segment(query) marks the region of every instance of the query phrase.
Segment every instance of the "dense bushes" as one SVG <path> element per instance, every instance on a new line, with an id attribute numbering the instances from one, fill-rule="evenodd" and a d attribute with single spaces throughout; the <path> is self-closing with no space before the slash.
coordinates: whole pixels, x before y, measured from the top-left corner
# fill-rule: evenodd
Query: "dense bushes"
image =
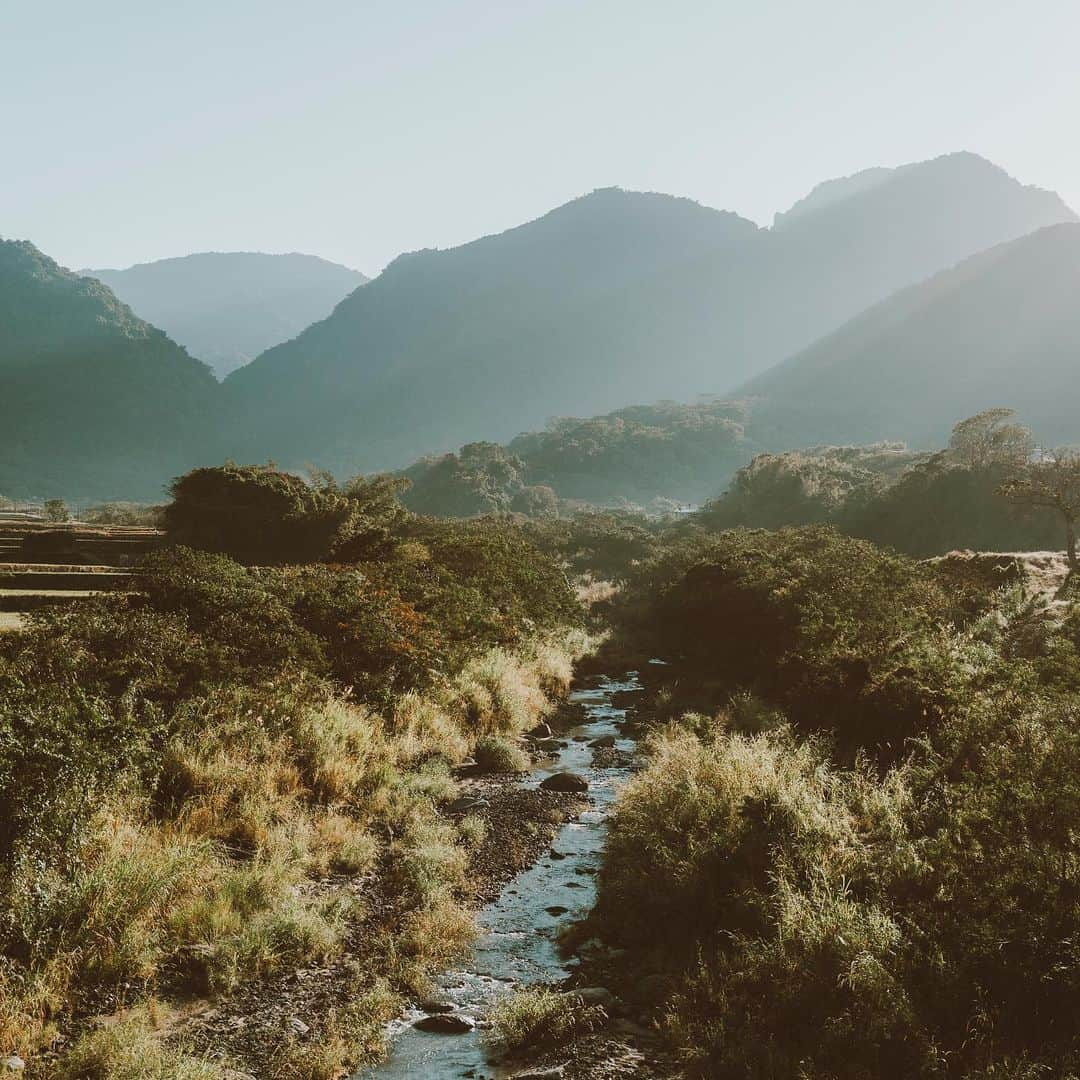
<path id="1" fill-rule="evenodd" d="M 654 654 L 678 660 L 694 673 L 690 685 L 719 682 L 727 694 L 734 686 L 749 689 L 784 709 L 798 724 L 831 732 L 844 749 L 873 746 L 881 752 L 898 753 L 905 739 L 934 721 L 956 690 L 956 673 L 965 662 L 948 636 L 950 620 L 961 617 L 931 568 L 821 526 L 775 532 L 733 530 L 710 539 L 690 536 L 640 571 L 622 606 L 623 619 Z"/>
<path id="2" fill-rule="evenodd" d="M 602 506 L 674 504 L 699 501 L 715 492 L 748 455 L 744 445 L 744 410 L 740 403 L 710 401 L 689 405 L 667 402 L 633 407 L 590 419 L 558 418 L 544 431 L 520 435 L 506 447 L 490 443 L 467 444 L 458 453 L 422 459 L 402 473 L 413 484 L 402 500 L 416 512 L 441 516 L 462 517 L 510 510 L 540 518 L 556 515 L 561 507 L 585 502 Z"/>
<path id="3" fill-rule="evenodd" d="M 156 552 L 138 567 L 131 592 L 35 614 L 25 632 L 0 638 L 0 1047 L 29 1054 L 49 1038 L 52 1021 L 127 997 L 183 993 L 219 994 L 291 966 L 324 964 L 339 955 L 359 917 L 355 892 L 334 876 L 366 874 L 382 910 L 351 996 L 368 1007 L 306 1047 L 292 1047 L 281 1075 L 301 1075 L 297 1055 L 319 1052 L 329 1074 L 378 1047 L 382 1023 L 432 964 L 445 963 L 472 933 L 462 904 L 469 846 L 481 835 L 477 822 L 451 823 L 438 810 L 457 792 L 449 770 L 478 745 L 509 747 L 568 686 L 580 610 L 560 569 L 507 523 L 418 522 L 393 502 L 393 487 L 378 483 L 298 489 L 279 473 L 228 468 L 200 472 L 219 494 L 235 482 L 259 505 L 246 509 L 189 499 L 185 482 L 177 485 L 190 537 L 274 565 L 244 565 L 219 552 L 177 547 Z M 114 1037 L 92 1033 L 74 1045 L 64 1075 L 120 1067 L 131 1055 Z M 156 1048 L 162 1067 L 204 1075 L 202 1061 Z M 314 552 L 352 560 L 346 565 L 295 561 Z M 133 1024 L 133 1046 L 154 1043 L 146 1025 Z"/>
<path id="4" fill-rule="evenodd" d="M 1050 512 L 1011 504 L 1000 494 L 1005 483 L 1026 460 L 1034 447 L 1029 431 L 1009 421 L 1011 410 L 993 409 L 956 424 L 948 449 L 932 454 L 910 452 L 901 444 L 879 444 L 861 447 L 821 447 L 799 452 L 760 455 L 738 471 L 728 491 L 705 507 L 699 520 L 712 530 L 741 526 L 774 528 L 819 523 L 832 524 L 849 535 L 865 538 L 919 557 L 965 548 L 1003 551 L 1057 548 L 1065 537 L 1060 524 Z"/>
<path id="5" fill-rule="evenodd" d="M 1022 582 L 957 594 L 940 564 L 921 565 L 819 526 L 773 533 L 737 531 L 678 548 L 639 572 L 623 611 L 634 640 L 673 643 L 654 700 L 668 716 L 695 692 L 708 714 L 686 714 L 653 732 L 649 767 L 629 784 L 618 804 L 601 879 L 599 921 L 606 935 L 628 949 L 629 980 L 655 973 L 663 982 L 661 1024 L 698 1076 L 876 1078 L 1074 1075 L 1080 1060 L 1075 1014 L 1080 933 L 1080 742 L 1074 673 L 1076 607 L 1025 596 Z"/>

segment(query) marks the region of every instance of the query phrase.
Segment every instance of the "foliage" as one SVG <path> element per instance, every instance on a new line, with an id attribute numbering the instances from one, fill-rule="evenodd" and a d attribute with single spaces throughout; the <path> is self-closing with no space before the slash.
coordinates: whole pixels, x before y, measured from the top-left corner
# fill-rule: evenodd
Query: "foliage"
<path id="1" fill-rule="evenodd" d="M 172 500 L 163 513 L 165 526 L 172 542 L 230 555 L 246 562 L 304 562 L 326 557 L 351 516 L 348 502 L 337 490 L 306 483 L 302 478 L 265 466 L 225 466 L 196 469 L 174 481 L 170 489 Z"/>
<path id="2" fill-rule="evenodd" d="M 497 1002 L 490 1014 L 491 1029 L 486 1040 L 499 1051 L 512 1055 L 529 1055 L 546 1048 L 562 1045 L 572 1039 L 590 1033 L 604 1022 L 606 1015 L 601 1006 L 585 1004 L 571 992 L 560 992 L 544 986 L 518 988 L 514 993 Z"/>
<path id="3" fill-rule="evenodd" d="M 1014 410 L 1006 408 L 992 408 L 958 422 L 953 428 L 948 447 L 948 456 L 968 468 L 983 469 L 993 465 L 1018 466 L 1027 463 L 1034 447 L 1030 430 L 1020 424 L 1008 422 L 1015 414 Z"/>
<path id="4" fill-rule="evenodd" d="M 1080 1051 L 1072 1013 L 1078 993 L 1080 764 L 1075 603 L 1061 598 L 1051 607 L 1024 592 L 1023 581 L 958 579 L 950 560 L 921 565 L 819 526 L 773 533 L 735 531 L 701 544 L 674 545 L 632 580 L 620 617 L 632 643 L 673 642 L 653 696 L 660 715 L 678 711 L 692 685 L 709 711 L 685 714 L 650 734 L 648 767 L 628 784 L 617 803 L 601 878 L 597 919 L 604 934 L 625 949 L 622 977 L 632 983 L 651 972 L 663 979 L 661 1025 L 697 1077 L 827 1076 L 845 1080 L 868 1078 L 1076 1075 Z"/>
<path id="5" fill-rule="evenodd" d="M 932 723 L 955 690 L 956 674 L 964 664 L 963 651 L 949 641 L 950 621 L 959 617 L 931 569 L 823 526 L 775 532 L 732 530 L 710 540 L 691 537 L 642 570 L 621 603 L 621 618 L 650 650 L 731 685 L 749 688 L 785 709 L 796 723 L 828 731 L 849 751 L 865 746 L 877 747 L 882 754 L 900 752 L 904 739 Z"/>
<path id="6" fill-rule="evenodd" d="M 481 747 L 514 749 L 513 737 L 533 725 L 569 683 L 569 649 L 580 649 L 580 609 L 558 566 L 508 522 L 418 522 L 398 506 L 394 483 L 359 481 L 340 488 L 317 476 L 311 486 L 279 474 L 226 467 L 211 478 L 211 491 L 256 489 L 251 516 L 276 532 L 275 551 L 322 548 L 333 518 L 335 542 L 352 547 L 357 562 L 248 566 L 218 552 L 174 546 L 149 555 L 136 570 L 132 592 L 42 611 L 0 645 L 0 1044 L 29 1054 L 49 1038 L 49 1018 L 94 1008 L 118 994 L 228 993 L 243 983 L 295 966 L 331 962 L 360 917 L 354 892 L 330 876 L 368 874 L 382 896 L 369 972 L 356 986 L 356 1001 L 372 1001 L 371 1010 L 328 1031 L 325 1060 L 353 1063 L 373 1053 L 388 1006 L 466 943 L 473 927 L 459 900 L 478 823 L 460 829 L 440 816 L 438 807 L 457 795 L 449 767 Z M 217 547 L 211 523 L 225 521 L 230 542 L 253 554 L 240 502 L 211 504 L 188 517 L 195 535 Z M 84 1068 L 128 1068 L 122 1049 L 88 1037 L 71 1058 Z M 286 1056 L 294 1075 L 316 1074 L 320 1063 L 294 1046 Z"/>
<path id="7" fill-rule="evenodd" d="M 920 461 L 925 456 L 911 453 L 903 444 L 884 443 L 865 447 L 821 447 L 801 452 L 759 455 L 738 471 L 727 494 L 705 506 L 700 518 L 709 528 L 720 529 L 740 526 L 774 528 L 784 526 L 823 523 L 835 520 L 841 511 L 848 512 L 880 495 L 903 470 Z"/>
<path id="8" fill-rule="evenodd" d="M 562 418 L 551 421 L 545 431 L 519 435 L 506 448 L 492 443 L 469 443 L 456 454 L 420 460 L 403 473 L 413 484 L 402 500 L 417 512 L 443 516 L 463 517 L 510 510 L 537 518 L 550 517 L 583 501 L 604 506 L 652 504 L 660 498 L 680 503 L 700 501 L 745 457 L 743 427 L 744 411 L 739 403 L 710 401 L 691 405 L 661 402 L 651 406 L 637 406 L 590 419 Z"/>
<path id="9" fill-rule="evenodd" d="M 438 458 L 422 459 L 402 474 L 412 482 L 402 497 L 406 506 L 419 512 L 442 517 L 467 517 L 510 510 L 511 503 L 525 486 L 525 466 L 521 459 L 495 443 L 480 442 L 464 445 L 458 454 L 448 454 Z"/>
<path id="10" fill-rule="evenodd" d="M 739 526 L 772 528 L 821 523 L 831 524 L 850 535 L 865 538 L 916 556 L 938 555 L 955 549 L 1010 550 L 1037 549 L 1058 545 L 1059 538 L 1053 515 L 1034 500 L 1016 499 L 1012 507 L 998 494 L 1025 465 L 1033 444 L 1028 430 L 1008 421 L 1013 411 L 996 408 L 956 423 L 948 449 L 934 454 L 911 453 L 901 444 L 879 444 L 862 447 L 829 447 L 758 457 L 739 471 L 727 493 L 707 505 L 698 517 L 705 527 L 716 530 Z"/>
<path id="11" fill-rule="evenodd" d="M 64 501 L 60 499 L 47 499 L 44 504 L 45 516 L 48 521 L 55 523 L 63 523 L 70 520 L 70 513 Z"/>
<path id="12" fill-rule="evenodd" d="M 1077 556 L 1076 522 L 1080 514 L 1080 452 L 1060 450 L 1014 468 L 1000 490 L 1006 498 L 1027 507 L 1037 508 L 1052 512 L 1061 522 L 1065 536 L 1065 545 L 1071 571 L 1076 572 L 1080 567 Z"/>

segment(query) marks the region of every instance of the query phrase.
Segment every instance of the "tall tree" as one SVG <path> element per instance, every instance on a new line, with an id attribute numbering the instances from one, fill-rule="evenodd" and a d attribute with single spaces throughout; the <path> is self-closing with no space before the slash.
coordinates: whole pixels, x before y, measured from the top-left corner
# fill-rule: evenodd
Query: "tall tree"
<path id="1" fill-rule="evenodd" d="M 1030 507 L 1051 509 L 1059 514 L 1065 527 L 1066 547 L 1071 577 L 1080 567 L 1077 556 L 1077 520 L 1080 515 L 1080 453 L 1074 450 L 1063 449 L 1042 456 L 1039 460 L 1026 462 L 1017 468 L 1013 475 L 1001 487 L 1001 494 L 1013 501 Z"/>
<path id="2" fill-rule="evenodd" d="M 983 468 L 996 464 L 1020 466 L 1030 458 L 1034 445 L 1030 430 L 1022 425 L 1009 421 L 1015 414 L 1011 408 L 995 408 L 986 410 L 959 422 L 953 427 L 948 450 L 950 458 L 970 468 Z"/>

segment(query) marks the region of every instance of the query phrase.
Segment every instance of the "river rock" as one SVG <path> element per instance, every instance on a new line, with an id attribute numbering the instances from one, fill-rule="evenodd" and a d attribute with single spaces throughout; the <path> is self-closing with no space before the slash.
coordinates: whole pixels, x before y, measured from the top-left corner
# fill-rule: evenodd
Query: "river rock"
<path id="1" fill-rule="evenodd" d="M 567 744 L 563 741 L 553 737 L 549 738 L 538 739 L 533 742 L 533 746 L 540 751 L 547 753 L 553 753 L 566 748 Z"/>
<path id="2" fill-rule="evenodd" d="M 544 790 L 562 792 L 584 792 L 588 790 L 589 784 L 587 780 L 578 774 L 568 771 L 561 771 L 548 777 L 540 784 L 540 788 Z"/>
<path id="3" fill-rule="evenodd" d="M 552 905 L 544 909 L 546 913 L 554 917 L 557 917 L 567 913 L 569 909 L 564 906 L 558 905 Z"/>
<path id="4" fill-rule="evenodd" d="M 560 861 L 565 860 L 567 856 L 553 848 L 549 852 L 549 858 L 555 861 Z"/>
<path id="5" fill-rule="evenodd" d="M 530 737 L 534 739 L 543 739 L 552 737 L 554 733 L 552 728 L 545 722 L 540 722 L 526 733 Z"/>
<path id="6" fill-rule="evenodd" d="M 462 814 L 477 809 L 483 808 L 489 805 L 488 801 L 484 799 L 475 797 L 465 796 L 454 801 L 448 805 L 447 811 L 452 814 Z"/>
<path id="7" fill-rule="evenodd" d="M 450 1013 L 429 1015 L 419 1019 L 413 1025 L 416 1029 L 430 1033 L 450 1035 L 465 1034 L 473 1030 L 475 1026 L 474 1022 L 466 1017 Z"/>
<path id="8" fill-rule="evenodd" d="M 607 734 L 591 740 L 587 745 L 591 748 L 606 748 L 615 747 L 616 743 L 616 739 L 614 735 Z"/>

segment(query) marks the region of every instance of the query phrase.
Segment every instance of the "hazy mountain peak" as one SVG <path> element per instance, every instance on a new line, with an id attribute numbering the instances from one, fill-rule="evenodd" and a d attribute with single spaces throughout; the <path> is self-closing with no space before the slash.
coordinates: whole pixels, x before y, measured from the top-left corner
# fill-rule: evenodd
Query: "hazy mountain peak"
<path id="1" fill-rule="evenodd" d="M 774 217 L 773 229 L 780 228 L 805 215 L 810 214 L 850 197 L 871 189 L 884 182 L 894 173 L 894 169 L 885 167 L 872 167 L 848 176 L 824 181 L 818 184 L 805 196 L 797 201 L 785 212 L 777 212 Z"/>
<path id="2" fill-rule="evenodd" d="M 1004 235 L 988 240 L 988 244 L 1064 220 L 1076 220 L 1076 215 L 1055 192 L 1019 182 L 998 165 L 971 151 L 959 151 L 896 167 L 875 167 L 816 185 L 807 196 L 797 201 L 788 211 L 776 214 L 773 229 L 780 231 L 796 226 L 808 228 L 862 215 L 933 212 L 934 203 L 951 212 L 950 198 L 964 199 L 968 214 L 1004 215 Z M 1010 217 L 1016 217 L 1016 226 L 1010 225 Z"/>
<path id="3" fill-rule="evenodd" d="M 369 279 L 359 272 L 318 257 L 298 253 L 214 252 L 178 256 L 136 265 L 122 270 L 89 270 L 85 273 L 105 282 L 140 315 L 164 329 L 222 376 L 271 346 L 293 338 L 312 323 L 327 316 L 344 297 Z"/>

